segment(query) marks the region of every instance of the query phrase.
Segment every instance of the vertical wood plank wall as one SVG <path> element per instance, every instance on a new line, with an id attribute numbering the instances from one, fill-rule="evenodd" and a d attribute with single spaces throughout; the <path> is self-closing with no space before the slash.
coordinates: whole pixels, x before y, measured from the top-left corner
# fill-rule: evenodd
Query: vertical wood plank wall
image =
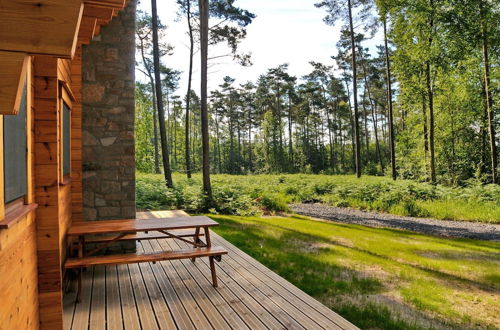
<path id="1" fill-rule="evenodd" d="M 35 161 L 35 193 L 39 206 L 36 213 L 37 221 L 37 246 L 39 262 L 38 273 L 40 324 L 47 328 L 60 329 L 62 322 L 62 295 L 61 258 L 59 236 L 59 213 L 58 128 L 57 102 L 58 96 L 57 65 L 57 58 L 45 56 L 36 56 L 35 61 Z"/>
<path id="2" fill-rule="evenodd" d="M 39 325 L 37 278 L 37 261 L 36 238 L 35 210 L 25 216 L 9 229 L 0 230 L 0 290 L 2 294 L 0 304 L 0 329 L 37 329 Z M 33 95 L 34 85 L 32 66 L 28 73 L 29 92 L 28 97 L 32 98 L 28 102 L 29 109 L 28 127 L 33 133 L 34 125 L 33 119 L 34 109 Z M 28 188 L 28 202 L 33 200 L 32 191 Z M 33 139 L 29 139 L 30 149 L 34 154 Z M 33 177 L 29 177 L 30 185 L 33 181 Z M 33 175 L 33 169 L 28 173 Z"/>
<path id="3" fill-rule="evenodd" d="M 98 29 L 97 18 L 101 19 L 100 24 L 105 25 L 124 4 L 115 4 L 111 8 L 86 6 L 87 24 L 81 24 L 78 36 L 78 43 L 75 56 L 71 61 L 49 56 L 32 56 L 29 72 L 29 122 L 30 132 L 29 136 L 31 166 L 28 173 L 28 191 L 27 202 L 38 203 L 38 208 L 27 214 L 10 228 L 0 230 L 0 329 L 44 329 L 57 330 L 63 328 L 62 288 L 64 275 L 62 268 L 66 255 L 66 233 L 72 221 L 83 221 L 82 166 L 82 108 L 81 104 L 82 74 L 82 44 L 88 44 Z M 60 110 L 60 89 L 61 83 L 69 87 L 75 99 L 71 111 L 71 182 L 63 184 L 60 180 L 60 172 L 62 164 L 60 157 L 61 135 Z M 4 122 L 0 115 L 0 125 Z"/>
<path id="4" fill-rule="evenodd" d="M 82 105 L 81 101 L 82 95 L 82 45 L 80 42 L 75 53 L 75 55 L 71 62 L 71 74 L 72 84 L 71 86 L 75 100 L 71 113 L 71 185 L 72 219 L 74 221 L 83 221 L 83 211 L 82 174 Z"/>
<path id="5" fill-rule="evenodd" d="M 35 188 L 36 200 L 39 205 L 37 211 L 37 246 L 39 263 L 38 268 L 38 283 L 41 327 L 47 329 L 62 329 L 62 282 L 63 278 L 62 267 L 66 251 L 66 232 L 71 223 L 71 184 L 62 185 L 59 181 L 60 177 L 59 173 L 62 165 L 59 153 L 61 140 L 60 121 L 59 114 L 60 110 L 60 82 L 64 82 L 71 87 L 71 68 L 69 60 L 63 60 L 45 56 L 36 56 L 35 61 L 35 148 Z"/>

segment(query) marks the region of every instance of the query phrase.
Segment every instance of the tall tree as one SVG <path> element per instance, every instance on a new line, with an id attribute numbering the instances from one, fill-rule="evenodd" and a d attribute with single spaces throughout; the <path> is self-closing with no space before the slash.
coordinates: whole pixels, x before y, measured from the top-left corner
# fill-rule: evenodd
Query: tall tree
<path id="1" fill-rule="evenodd" d="M 187 18 L 188 29 L 189 43 L 189 58 L 188 81 L 188 85 L 186 95 L 185 123 L 185 158 L 186 174 L 188 178 L 191 178 L 191 159 L 190 136 L 190 110 L 191 100 L 190 95 L 192 88 L 193 63 L 194 57 L 194 46 L 195 48 L 194 34 L 192 18 L 192 0 L 176 0 L 181 9 L 181 13 L 183 11 Z"/>
<path id="2" fill-rule="evenodd" d="M 171 188 L 173 185 L 172 172 L 170 166 L 169 153 L 165 123 L 165 112 L 163 102 L 163 95 L 161 83 L 160 66 L 160 56 L 158 30 L 158 26 L 157 7 L 156 0 L 151 0 L 152 14 L 153 50 L 153 62 L 155 81 L 156 99 L 159 121 L 162 155 L 165 181 L 167 186 Z"/>
<path id="3" fill-rule="evenodd" d="M 383 24 L 384 44 L 386 64 L 386 82 L 388 106 L 389 124 L 389 141 L 390 147 L 391 169 L 391 174 L 394 181 L 397 177 L 395 147 L 394 118 L 393 110 L 392 89 L 392 83 L 390 61 L 387 32 L 387 17 L 384 13 L 382 20 Z"/>
<path id="4" fill-rule="evenodd" d="M 140 59 L 143 68 L 138 67 L 138 69 L 146 75 L 149 79 L 152 92 L 153 115 L 153 128 L 154 158 L 154 172 L 160 174 L 160 162 L 158 134 L 157 107 L 153 68 L 152 49 L 152 19 L 150 15 L 145 12 L 138 10 L 136 17 L 136 48 L 140 55 Z M 167 55 L 172 55 L 173 48 L 170 44 L 160 42 L 159 48 L 160 50 L 160 57 Z M 166 27 L 158 19 L 158 32 L 160 36 L 164 34 Z"/>
<path id="5" fill-rule="evenodd" d="M 339 19 L 343 19 L 348 24 L 349 28 L 351 43 L 352 69 L 352 73 L 354 114 L 353 119 L 354 123 L 355 149 L 355 169 L 357 177 L 360 177 L 362 169 L 361 158 L 360 135 L 359 120 L 357 80 L 357 68 L 356 47 L 355 38 L 353 10 L 361 7 L 360 14 L 362 17 L 366 18 L 370 10 L 372 4 L 371 0 L 347 0 L 347 4 L 345 0 L 325 0 L 314 5 L 319 8 L 325 7 L 328 13 L 324 20 L 328 25 L 334 25 Z"/>
<path id="6" fill-rule="evenodd" d="M 207 88 L 208 52 L 209 20 L 209 0 L 199 0 L 200 16 L 200 29 L 201 63 L 201 118 L 202 140 L 202 149 L 203 159 L 202 163 L 203 183 L 203 188 L 208 200 L 208 204 L 210 205 L 212 201 L 212 193 L 210 177 L 210 161 L 208 117 L 207 94 Z"/>

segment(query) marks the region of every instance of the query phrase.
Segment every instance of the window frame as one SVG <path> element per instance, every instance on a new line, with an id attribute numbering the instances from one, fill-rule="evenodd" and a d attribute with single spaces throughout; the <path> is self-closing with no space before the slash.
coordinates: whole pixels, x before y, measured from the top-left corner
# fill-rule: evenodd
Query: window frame
<path id="1" fill-rule="evenodd" d="M 59 158 L 60 162 L 59 177 L 59 181 L 60 185 L 65 185 L 71 182 L 72 166 L 71 167 L 72 160 L 71 156 L 72 136 L 72 113 L 73 103 L 75 99 L 70 88 L 69 88 L 68 84 L 63 81 L 59 81 L 60 90 L 58 106 L 59 124 Z M 69 124 L 69 169 L 69 173 L 64 173 L 64 159 L 65 155 L 64 148 L 65 144 L 64 137 L 64 105 L 68 106 Z"/>
<path id="2" fill-rule="evenodd" d="M 32 64 L 31 57 L 28 57 L 24 64 L 23 73 L 26 77 L 22 79 L 26 82 L 20 88 L 26 87 L 26 178 L 27 182 L 26 189 L 26 194 L 8 203 L 5 203 L 4 160 L 4 115 L 0 115 L 0 145 L 2 149 L 0 153 L 0 230 L 9 228 L 23 218 L 27 214 L 37 208 L 37 204 L 34 203 L 33 158 L 33 131 L 34 127 L 33 114 L 33 93 Z"/>

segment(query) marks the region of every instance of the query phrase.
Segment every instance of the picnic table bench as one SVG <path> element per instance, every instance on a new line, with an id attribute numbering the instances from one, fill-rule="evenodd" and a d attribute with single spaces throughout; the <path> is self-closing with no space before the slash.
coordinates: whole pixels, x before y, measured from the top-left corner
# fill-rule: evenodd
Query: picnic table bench
<path id="1" fill-rule="evenodd" d="M 217 281 L 214 260 L 220 261 L 222 256 L 228 252 L 225 248 L 211 245 L 209 227 L 218 226 L 218 223 L 205 216 L 161 218 L 142 220 L 137 219 L 82 222 L 74 223 L 67 233 L 68 237 L 77 237 L 78 256 L 66 259 L 65 269 L 75 269 L 79 271 L 77 301 L 80 297 L 82 282 L 82 272 L 84 268 L 97 265 L 127 264 L 131 263 L 150 262 L 181 259 L 190 259 L 194 262 L 197 257 L 208 257 L 212 276 L 212 285 L 217 288 Z M 131 253 L 108 255 L 94 255 L 98 252 L 117 242 L 127 240 L 161 239 L 164 238 L 177 239 L 194 246 L 188 249 L 164 251 L 151 253 Z M 86 251 L 86 246 L 89 242 L 95 246 L 90 251 Z M 200 238 L 204 236 L 205 242 Z"/>

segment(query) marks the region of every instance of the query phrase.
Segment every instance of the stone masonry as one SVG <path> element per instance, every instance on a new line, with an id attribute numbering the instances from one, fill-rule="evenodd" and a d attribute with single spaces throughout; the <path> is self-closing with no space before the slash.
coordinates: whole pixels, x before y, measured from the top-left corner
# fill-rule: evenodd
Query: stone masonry
<path id="1" fill-rule="evenodd" d="M 134 121 L 135 99 L 134 95 L 135 83 L 135 18 L 136 2 L 131 0 L 126 8 L 109 25 L 102 28 L 101 34 L 93 39 L 90 45 L 83 47 L 83 87 L 82 94 L 83 112 L 82 116 L 83 164 L 83 206 L 84 220 L 89 221 L 112 219 L 126 219 L 135 218 L 135 160 Z"/>

